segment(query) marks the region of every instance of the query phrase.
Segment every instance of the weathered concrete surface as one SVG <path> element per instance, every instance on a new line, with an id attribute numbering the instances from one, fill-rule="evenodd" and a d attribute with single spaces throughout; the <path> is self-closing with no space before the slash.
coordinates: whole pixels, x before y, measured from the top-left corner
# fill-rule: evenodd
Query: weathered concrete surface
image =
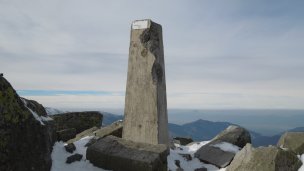
<path id="1" fill-rule="evenodd" d="M 301 162 L 295 154 L 289 151 L 286 151 L 274 146 L 265 147 L 253 148 L 251 144 L 247 144 L 241 151 L 237 153 L 230 165 L 227 167 L 226 171 L 297 171 L 302 164 Z"/>
<path id="2" fill-rule="evenodd" d="M 88 160 L 96 166 L 104 169 L 118 171 L 167 171 L 167 156 L 169 153 L 167 146 L 162 144 L 155 145 L 144 143 L 139 143 L 123 139 L 113 136 L 109 136 L 99 139 L 98 141 L 87 148 L 86 157 Z"/>
<path id="3" fill-rule="evenodd" d="M 277 145 L 278 146 L 284 148 L 286 148 L 291 151 L 295 153 L 300 155 L 304 153 L 304 132 L 286 132 L 286 133 L 282 135 Z"/>
<path id="4" fill-rule="evenodd" d="M 125 104 L 123 138 L 131 141 L 155 144 L 168 144 L 169 140 L 168 135 L 168 126 L 167 107 L 166 92 L 165 73 L 164 56 L 162 34 L 162 26 L 149 20 L 134 21 L 132 25 L 130 47 L 129 51 L 128 72 Z"/>

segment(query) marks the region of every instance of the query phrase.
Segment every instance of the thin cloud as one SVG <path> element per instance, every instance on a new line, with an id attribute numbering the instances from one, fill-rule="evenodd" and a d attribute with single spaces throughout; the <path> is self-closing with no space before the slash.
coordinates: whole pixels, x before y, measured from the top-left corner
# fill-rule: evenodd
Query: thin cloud
<path id="1" fill-rule="evenodd" d="M 134 19 L 149 18 L 163 25 L 168 101 L 170 107 L 188 106 L 195 107 L 210 107 L 217 108 L 228 107 L 241 108 L 245 106 L 254 108 L 269 107 L 303 108 L 304 92 L 302 88 L 304 84 L 304 55 L 304 24 L 302 20 L 304 13 L 302 9 L 304 2 L 300 0 L 289 2 L 283 0 L 275 1 L 249 1 L 235 0 L 224 3 L 220 1 L 144 1 L 104 1 L 94 0 L 90 1 L 72 0 L 64 1 L 57 0 L 49 1 L 29 0 L 31 1 L 3 0 L 0 4 L 0 19 L 0 69 L 17 90 L 76 91 L 87 91 L 124 92 L 126 86 L 130 29 L 130 24 Z M 83 103 L 77 100 L 70 103 L 58 103 L 54 96 L 47 100 L 47 96 L 35 96 L 27 95 L 48 105 L 79 105 Z M 111 102 L 110 106 L 123 108 L 123 100 L 119 99 L 119 103 Z M 108 107 L 109 103 L 103 103 L 104 107 Z M 199 92 L 208 92 L 207 96 Z M 108 100 L 117 100 L 109 96 Z M 89 101 L 96 105 L 91 97 Z M 181 93 L 178 97 L 171 95 Z"/>

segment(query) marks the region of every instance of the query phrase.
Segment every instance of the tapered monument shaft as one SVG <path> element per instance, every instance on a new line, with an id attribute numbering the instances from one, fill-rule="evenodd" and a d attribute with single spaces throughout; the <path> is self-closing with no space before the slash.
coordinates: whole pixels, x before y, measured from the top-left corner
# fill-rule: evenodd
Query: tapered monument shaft
<path id="1" fill-rule="evenodd" d="M 129 52 L 128 71 L 126 92 L 123 134 L 124 139 L 152 144 L 168 144 L 168 121 L 167 110 L 166 89 L 165 72 L 164 55 L 162 35 L 162 26 L 149 20 L 137 20 L 132 23 L 130 45 Z"/>

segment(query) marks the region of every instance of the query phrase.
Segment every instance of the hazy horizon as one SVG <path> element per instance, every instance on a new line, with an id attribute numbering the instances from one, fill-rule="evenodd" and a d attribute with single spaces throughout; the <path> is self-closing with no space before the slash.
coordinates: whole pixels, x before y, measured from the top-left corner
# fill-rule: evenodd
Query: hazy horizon
<path id="1" fill-rule="evenodd" d="M 304 110 L 275 109 L 168 109 L 168 118 L 170 123 L 178 124 L 180 125 L 192 122 L 201 119 L 216 122 L 228 122 L 239 125 L 263 135 L 270 136 L 298 127 L 304 127 L 303 121 L 304 119 Z M 67 108 L 60 110 L 71 111 L 82 111 L 91 110 L 105 112 L 118 115 L 123 115 L 123 109 L 107 109 L 95 108 L 93 109 Z"/>

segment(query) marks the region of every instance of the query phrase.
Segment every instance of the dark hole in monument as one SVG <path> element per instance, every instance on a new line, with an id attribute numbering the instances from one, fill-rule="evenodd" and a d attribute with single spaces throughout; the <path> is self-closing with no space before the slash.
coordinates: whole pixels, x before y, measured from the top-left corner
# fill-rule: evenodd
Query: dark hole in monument
<path id="1" fill-rule="evenodd" d="M 141 52 L 141 56 L 144 57 L 146 57 L 148 53 L 148 51 L 145 47 Z"/>
<path id="2" fill-rule="evenodd" d="M 143 43 L 144 44 L 150 40 L 150 31 L 151 30 L 148 29 L 144 30 L 140 36 L 140 40 L 142 44 Z"/>
<path id="3" fill-rule="evenodd" d="M 158 63 L 155 62 L 153 65 L 152 70 L 152 75 L 153 83 L 156 84 L 161 82 L 162 81 L 163 73 L 162 66 Z"/>

